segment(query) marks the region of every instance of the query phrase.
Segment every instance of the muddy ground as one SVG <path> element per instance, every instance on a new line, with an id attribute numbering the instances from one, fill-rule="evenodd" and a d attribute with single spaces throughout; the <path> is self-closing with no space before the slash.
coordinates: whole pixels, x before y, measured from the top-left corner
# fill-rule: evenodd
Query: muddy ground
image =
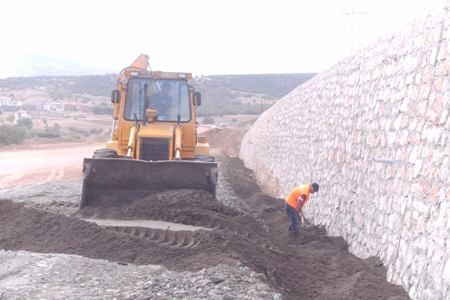
<path id="1" fill-rule="evenodd" d="M 361 260 L 349 253 L 346 242 L 341 238 L 327 236 L 325 230 L 319 227 L 302 227 L 300 238 L 294 238 L 288 235 L 288 220 L 285 214 L 283 200 L 270 197 L 262 193 L 255 182 L 251 171 L 247 170 L 236 156 L 242 132 L 223 131 L 207 133 L 215 137 L 209 141 L 219 150 L 218 157 L 221 181 L 225 183 L 219 190 L 218 200 L 205 192 L 189 190 L 181 190 L 156 193 L 135 201 L 126 207 L 111 207 L 106 210 L 96 207 L 91 207 L 78 211 L 74 205 L 57 198 L 53 202 L 36 205 L 5 200 L 0 202 L 0 248 L 6 250 L 26 250 L 35 252 L 75 254 L 95 259 L 106 259 L 113 262 L 141 265 L 158 264 L 177 272 L 190 271 L 194 272 L 223 264 L 234 265 L 238 261 L 261 275 L 264 281 L 274 289 L 281 292 L 286 299 L 409 299 L 403 289 L 386 282 L 386 271 L 378 259 L 372 258 Z M 177 231 L 143 228 L 102 227 L 82 220 L 90 217 L 101 218 L 144 219 L 161 220 L 205 227 L 210 230 L 186 231 Z"/>

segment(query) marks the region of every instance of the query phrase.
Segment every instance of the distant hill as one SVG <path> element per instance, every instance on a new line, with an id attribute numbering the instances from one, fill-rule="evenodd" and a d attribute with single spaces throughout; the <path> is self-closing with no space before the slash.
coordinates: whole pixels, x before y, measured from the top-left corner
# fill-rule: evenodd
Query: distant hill
<path id="1" fill-rule="evenodd" d="M 219 75 L 195 77 L 193 83 L 196 89 L 202 93 L 203 104 L 199 111 L 199 115 L 215 115 L 248 113 L 257 114 L 271 105 L 278 99 L 315 75 L 311 73 L 302 73 L 298 74 L 273 74 L 251 75 Z M 116 85 L 117 74 L 109 74 L 105 75 L 67 76 L 50 76 L 9 78 L 0 80 L 0 94 L 5 95 L 12 91 L 33 90 L 46 91 L 49 99 L 60 100 L 69 100 L 80 95 L 102 96 L 107 98 Z"/>
<path id="2" fill-rule="evenodd" d="M 15 77 L 3 79 L 0 79 L 0 89 L 15 91 L 27 89 L 46 89 L 49 93 L 51 98 L 66 98 L 76 94 L 84 94 L 96 96 L 109 96 L 116 85 L 117 75 L 113 74 L 109 74 L 105 75 L 95 75 L 73 76 L 50 76 L 28 77 Z M 51 93 L 56 93 L 55 95 L 51 95 Z"/>
<path id="3" fill-rule="evenodd" d="M 274 102 L 288 93 L 298 86 L 316 75 L 312 73 L 301 73 L 297 74 L 269 74 L 247 75 L 221 75 L 207 76 L 195 78 L 194 83 L 195 88 L 202 93 L 203 104 L 199 109 L 199 115 L 206 116 L 232 114 L 259 114 L 264 110 L 271 106 Z"/>
<path id="4" fill-rule="evenodd" d="M 201 81 L 204 86 L 199 86 L 203 88 L 220 85 L 224 86 L 232 90 L 252 93 L 263 94 L 268 98 L 277 99 L 282 97 L 301 84 L 315 76 L 317 73 L 296 73 L 294 74 L 261 74 L 239 75 L 219 75 L 205 76 L 206 81 Z"/>

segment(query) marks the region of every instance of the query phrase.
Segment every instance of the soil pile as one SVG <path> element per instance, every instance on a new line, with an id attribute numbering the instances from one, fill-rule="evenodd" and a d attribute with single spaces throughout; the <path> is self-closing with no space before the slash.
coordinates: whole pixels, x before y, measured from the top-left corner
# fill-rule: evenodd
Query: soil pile
<path id="1" fill-rule="evenodd" d="M 157 220 L 205 227 L 217 230 L 225 230 L 243 234 L 249 232 L 245 227 L 251 227 L 250 233 L 267 234 L 254 218 L 235 209 L 228 207 L 221 203 L 210 193 L 200 190 L 181 189 L 177 190 L 158 192 L 136 200 L 120 205 L 103 207 L 95 206 L 85 207 L 80 210 L 80 215 L 85 218 L 122 219 L 140 220 L 145 219 Z"/>
<path id="2" fill-rule="evenodd" d="M 220 214 L 226 216 L 235 216 L 237 212 L 219 203 L 210 193 L 200 190 L 181 189 L 179 190 L 173 190 L 154 193 L 140 199 L 136 199 L 130 202 L 124 203 L 110 203 L 108 207 L 98 206 L 93 206 L 85 207 L 79 211 L 84 216 L 92 216 L 106 218 L 135 219 L 149 219 L 171 221 L 176 222 L 176 218 L 184 218 L 180 223 L 191 224 L 197 220 L 197 215 L 215 215 Z"/>
<path id="3" fill-rule="evenodd" d="M 242 129 L 230 129 L 227 128 L 223 129 L 213 129 L 204 133 L 205 137 L 206 136 L 211 147 L 221 149 L 227 156 L 232 157 L 238 157 L 241 143 L 242 139 L 245 134 L 246 130 Z"/>
<path id="4" fill-rule="evenodd" d="M 207 232 L 203 231 L 187 233 L 183 236 L 171 236 L 164 231 L 158 230 L 138 231 L 134 228 L 127 228 L 123 231 L 112 228 L 104 228 L 92 223 L 71 217 L 25 206 L 20 203 L 16 203 L 3 199 L 0 203 L 0 248 L 6 250 L 23 250 L 47 253 L 58 253 L 75 254 L 97 259 L 106 259 L 111 261 L 138 264 L 161 264 L 174 269 L 183 270 L 197 270 L 204 267 L 217 264 L 214 259 L 208 259 L 208 245 L 203 245 L 202 240 L 208 240 Z M 213 246 L 211 252 L 216 252 Z"/>

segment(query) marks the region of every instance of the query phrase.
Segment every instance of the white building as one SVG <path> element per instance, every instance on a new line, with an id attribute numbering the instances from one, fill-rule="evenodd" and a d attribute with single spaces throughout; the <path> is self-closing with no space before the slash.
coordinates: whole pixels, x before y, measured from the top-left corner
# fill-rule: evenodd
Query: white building
<path id="1" fill-rule="evenodd" d="M 23 110 L 19 110 L 14 113 L 14 123 L 18 123 L 16 122 L 20 119 L 26 118 L 30 119 L 31 117 L 27 112 Z"/>
<path id="2" fill-rule="evenodd" d="M 42 110 L 45 112 L 48 112 L 52 114 L 64 114 L 64 103 L 58 102 L 44 102 L 42 106 Z"/>
<path id="3" fill-rule="evenodd" d="M 0 107 L 8 107 L 18 109 L 22 109 L 23 106 L 23 102 L 22 101 L 14 100 L 4 96 L 0 96 Z"/>

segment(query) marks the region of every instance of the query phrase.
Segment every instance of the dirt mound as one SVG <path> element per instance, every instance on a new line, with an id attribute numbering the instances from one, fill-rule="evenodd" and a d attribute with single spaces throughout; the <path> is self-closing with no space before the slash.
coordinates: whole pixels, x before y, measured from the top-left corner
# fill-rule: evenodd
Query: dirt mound
<path id="1" fill-rule="evenodd" d="M 253 231 L 260 232 L 264 231 L 251 216 L 245 215 L 234 209 L 228 207 L 217 201 L 215 197 L 209 193 L 199 190 L 194 190 L 182 189 L 155 193 L 141 199 L 137 199 L 119 206 L 97 207 L 86 207 L 80 210 L 81 217 L 112 219 L 145 219 L 158 220 L 193 225 L 201 226 L 214 229 L 222 229 L 226 228 L 235 232 L 239 232 L 241 227 L 251 224 Z"/>
<path id="2" fill-rule="evenodd" d="M 162 264 L 175 269 L 195 270 L 210 265 L 215 265 L 213 258 L 208 260 L 209 245 L 201 242 L 208 239 L 206 232 L 199 232 L 191 233 L 192 238 L 196 240 L 197 247 L 188 247 L 173 245 L 169 243 L 162 243 L 160 239 L 149 236 L 137 236 L 128 232 L 121 232 L 102 227 L 79 219 L 29 207 L 3 199 L 0 203 L 0 241 L 1 249 L 8 250 L 24 250 L 47 253 L 57 253 L 76 254 L 97 259 L 106 259 L 111 261 L 141 264 Z M 215 253 L 214 246 L 210 250 Z M 199 258 L 204 254 L 206 258 Z"/>
<path id="3" fill-rule="evenodd" d="M 227 156 L 232 157 L 238 157 L 241 143 L 242 139 L 245 134 L 246 130 L 242 129 L 230 129 L 227 128 L 223 129 L 213 129 L 206 132 L 203 134 L 206 136 L 211 147 L 222 150 Z"/>
<path id="4" fill-rule="evenodd" d="M 154 193 L 140 199 L 136 199 L 130 202 L 122 203 L 111 203 L 115 205 L 104 207 L 99 207 L 93 206 L 84 208 L 80 211 L 83 216 L 95 216 L 105 218 L 138 219 L 148 219 L 176 221 L 175 218 L 185 215 L 185 220 L 186 224 L 191 224 L 195 221 L 195 217 L 191 217 L 192 213 L 197 214 L 208 213 L 219 214 L 227 216 L 234 216 L 237 212 L 219 203 L 210 193 L 200 190 L 181 189 L 175 190 L 159 192 Z"/>

